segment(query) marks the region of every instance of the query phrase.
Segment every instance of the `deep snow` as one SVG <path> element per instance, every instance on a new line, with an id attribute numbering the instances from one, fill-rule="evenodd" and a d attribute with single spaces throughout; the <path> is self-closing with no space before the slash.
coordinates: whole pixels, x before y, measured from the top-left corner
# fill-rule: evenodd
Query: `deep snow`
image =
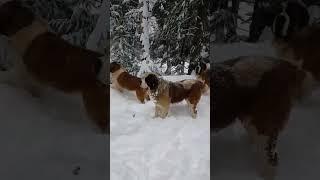
<path id="1" fill-rule="evenodd" d="M 129 92 L 122 94 L 111 88 L 110 97 L 110 118 L 111 122 L 110 150 L 110 162 L 111 180 L 177 180 L 181 179 L 188 180 L 209 180 L 210 176 L 210 140 L 209 121 L 210 111 L 209 113 L 210 103 L 209 96 L 202 96 L 201 100 L 198 106 L 198 115 L 197 119 L 192 119 L 185 102 L 173 105 L 170 109 L 169 115 L 166 119 L 156 118 L 152 118 L 154 114 L 154 104 L 151 100 L 145 104 L 140 104 L 133 93 Z M 174 81 L 180 79 L 189 79 L 193 76 L 169 76 L 165 78 Z"/>
<path id="2" fill-rule="evenodd" d="M 279 152 L 280 162 L 278 176 L 277 180 L 314 180 L 319 179 L 320 159 L 320 145 L 319 141 L 320 133 L 320 124 L 319 120 L 320 114 L 320 91 L 315 91 L 313 95 L 299 103 L 293 108 L 289 122 L 287 127 L 280 137 L 279 148 Z M 253 156 L 252 149 L 249 145 L 246 133 L 238 123 L 234 126 L 226 129 L 215 136 L 210 137 L 213 145 L 211 151 L 211 175 L 214 180 L 257 180 L 256 170 L 254 166 L 255 160 Z M 214 57 L 214 61 L 216 62 L 239 56 L 248 55 L 258 55 L 275 56 L 273 50 L 269 41 L 254 44 L 242 43 L 237 43 L 220 46 L 211 47 L 211 53 Z"/>
<path id="3" fill-rule="evenodd" d="M 33 179 L 54 180 L 86 180 L 90 179 L 101 180 L 109 179 L 109 147 L 108 136 L 97 134 L 93 124 L 87 119 L 82 106 L 78 97 L 70 97 L 54 91 L 49 90 L 40 98 L 34 98 L 28 92 L 2 84 L 0 84 L 0 112 L 1 116 L 0 125 L 0 139 L 1 145 L 0 154 L 0 179 L 7 180 Z M 72 171 L 80 166 L 79 175 L 74 175 Z"/>

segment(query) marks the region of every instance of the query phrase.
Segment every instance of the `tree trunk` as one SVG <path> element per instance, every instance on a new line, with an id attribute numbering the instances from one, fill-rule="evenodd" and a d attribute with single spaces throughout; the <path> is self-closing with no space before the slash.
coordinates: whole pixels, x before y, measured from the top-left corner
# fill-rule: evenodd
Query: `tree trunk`
<path id="1" fill-rule="evenodd" d="M 138 73 L 138 76 L 140 76 L 144 73 L 151 71 L 153 64 L 150 57 L 150 46 L 149 35 L 150 29 L 149 25 L 150 15 L 149 4 L 149 0 L 144 0 L 142 1 L 143 5 L 142 10 L 143 8 L 142 15 L 142 24 L 143 32 L 140 40 L 142 41 L 144 53 L 143 51 L 143 60 L 142 65 Z"/>
<path id="2" fill-rule="evenodd" d="M 166 61 L 167 67 L 165 73 L 167 75 L 171 75 L 171 71 L 172 65 L 171 61 L 168 59 Z"/>

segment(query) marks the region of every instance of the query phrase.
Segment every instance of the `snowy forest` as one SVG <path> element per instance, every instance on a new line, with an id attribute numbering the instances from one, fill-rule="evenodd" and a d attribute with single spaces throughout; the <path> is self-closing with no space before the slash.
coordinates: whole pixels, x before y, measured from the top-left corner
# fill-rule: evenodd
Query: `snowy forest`
<path id="1" fill-rule="evenodd" d="M 185 0 L 111 0 L 111 26 L 110 30 L 111 36 L 111 61 L 115 61 L 119 62 L 132 74 L 137 75 L 143 66 L 150 66 L 151 70 L 160 74 L 171 75 L 179 75 L 186 74 L 189 64 L 195 63 L 208 57 L 209 45 L 208 12 L 208 1 L 202 0 L 192 0 L 194 1 Z M 145 63 L 144 59 L 151 62 L 152 63 Z M 144 25 L 149 25 L 144 29 Z"/>

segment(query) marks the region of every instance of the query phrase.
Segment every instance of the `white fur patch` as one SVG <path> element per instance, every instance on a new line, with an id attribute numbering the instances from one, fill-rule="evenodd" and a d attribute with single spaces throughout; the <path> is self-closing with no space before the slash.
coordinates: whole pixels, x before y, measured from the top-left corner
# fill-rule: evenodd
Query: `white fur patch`
<path id="1" fill-rule="evenodd" d="M 209 69 L 210 69 L 210 63 L 206 63 L 206 68 Z"/>
<path id="2" fill-rule="evenodd" d="M 148 87 L 146 83 L 144 78 L 142 78 L 142 82 L 140 86 L 140 87 L 145 89 L 148 88 Z"/>
<path id="3" fill-rule="evenodd" d="M 269 60 L 265 59 L 262 57 L 248 57 L 245 59 L 243 59 L 238 62 L 232 67 L 232 71 L 234 75 L 236 82 L 240 85 L 244 86 L 253 87 L 257 86 L 262 77 L 265 72 L 269 71 L 274 67 L 275 63 L 274 61 Z"/>
<path id="4" fill-rule="evenodd" d="M 111 74 L 111 82 L 114 87 L 119 87 L 117 88 L 121 87 L 118 82 L 118 80 L 117 80 L 120 74 L 124 72 L 126 72 L 121 68 L 115 72 Z"/>

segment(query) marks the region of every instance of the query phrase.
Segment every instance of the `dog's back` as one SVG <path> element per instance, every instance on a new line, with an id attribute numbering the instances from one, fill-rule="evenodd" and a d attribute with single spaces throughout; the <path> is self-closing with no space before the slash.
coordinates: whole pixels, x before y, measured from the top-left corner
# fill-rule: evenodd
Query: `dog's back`
<path id="1" fill-rule="evenodd" d="M 23 59 L 28 71 L 38 80 L 44 83 L 48 83 L 57 88 L 67 92 L 71 92 L 95 86 L 97 80 L 97 76 L 101 68 L 102 64 L 101 59 L 99 59 L 102 55 L 98 53 L 78 47 L 72 45 L 54 34 L 48 32 L 43 34 L 42 34 L 35 38 L 32 43 L 26 50 Z"/>
<path id="2" fill-rule="evenodd" d="M 139 89 L 141 88 L 141 84 L 142 82 L 141 78 L 139 78 L 130 74 L 127 72 L 123 72 L 118 76 L 117 80 L 120 86 L 121 86 L 127 89 L 132 91 L 135 90 Z"/>
<path id="3" fill-rule="evenodd" d="M 306 79 L 306 73 L 298 68 L 298 67 L 287 62 L 279 59 L 263 57 L 241 57 L 218 64 L 214 67 L 212 77 L 213 93 L 211 101 L 213 104 L 211 111 L 213 114 L 213 122 L 210 128 L 215 131 L 226 127 L 235 121 L 236 118 L 251 117 L 255 117 L 255 126 L 266 133 L 275 130 L 280 131 L 284 126 L 291 108 L 293 102 L 299 95 L 303 94 L 304 82 Z M 235 68 L 240 63 L 244 63 L 245 67 L 253 66 L 255 70 L 260 69 L 255 72 L 251 72 L 252 68 L 247 69 Z M 252 62 L 258 63 L 256 64 L 251 64 L 249 58 L 254 58 Z M 267 65 L 268 67 L 262 67 Z M 260 66 L 263 68 L 257 68 Z"/>
<path id="4" fill-rule="evenodd" d="M 181 83 L 169 82 L 169 96 L 171 100 L 171 103 L 175 103 L 183 101 L 188 95 L 188 90 L 184 88 L 184 87 Z"/>
<path id="5" fill-rule="evenodd" d="M 204 90 L 204 85 L 201 81 L 192 79 L 187 79 L 189 80 L 184 80 L 176 82 L 170 82 L 169 85 L 169 95 L 171 98 L 171 103 L 175 103 L 183 101 L 185 99 L 199 99 Z"/>

